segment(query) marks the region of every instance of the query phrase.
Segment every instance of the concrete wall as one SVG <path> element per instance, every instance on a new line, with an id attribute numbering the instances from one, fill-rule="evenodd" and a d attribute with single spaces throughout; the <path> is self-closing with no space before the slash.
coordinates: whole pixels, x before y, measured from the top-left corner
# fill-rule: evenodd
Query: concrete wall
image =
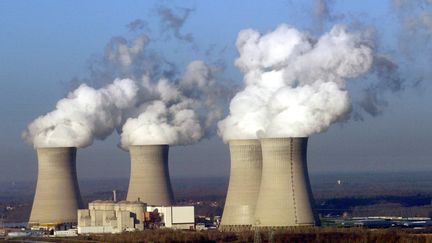
<path id="1" fill-rule="evenodd" d="M 78 234 L 82 234 L 101 233 L 119 233 L 119 231 L 111 226 L 79 226 L 77 230 Z"/>
<path id="2" fill-rule="evenodd" d="M 29 221 L 29 225 L 33 225 L 68 222 L 77 222 L 77 209 L 82 207 L 81 197 L 77 180 L 76 167 L 76 148 L 70 147 L 58 147 L 54 148 L 37 148 L 38 166 L 38 175 L 35 196 Z"/>
<path id="3" fill-rule="evenodd" d="M 248 228 L 254 224 L 254 218 L 256 203 L 260 186 L 262 167 L 262 157 L 261 146 L 259 140 L 230 140 L 229 144 L 231 161 L 230 176 L 228 191 L 221 222 L 220 229 L 226 231 L 233 231 Z"/>
<path id="4" fill-rule="evenodd" d="M 95 200 L 97 201 L 90 202 L 89 205 L 89 209 L 92 210 L 114 210 L 116 205 L 117 204 L 113 201 L 109 201 Z"/>
<path id="5" fill-rule="evenodd" d="M 131 217 L 131 213 L 127 211 L 117 211 L 117 229 L 121 232 L 126 230 L 127 229 L 133 229 L 135 225 L 134 219 L 135 218 Z M 143 230 L 143 228 L 139 229 L 142 230 Z"/>
<path id="6" fill-rule="evenodd" d="M 141 202 L 131 202 L 124 201 L 117 203 L 115 209 L 118 213 L 120 211 L 125 212 L 130 212 L 133 219 L 133 223 L 135 228 L 139 230 L 143 230 L 144 228 L 144 223 L 145 219 L 144 216 L 146 209 L 146 204 Z"/>
<path id="7" fill-rule="evenodd" d="M 144 214 L 146 210 L 146 204 L 141 202 L 134 202 L 122 201 L 117 203 L 112 201 L 107 201 L 97 200 L 89 203 L 89 209 L 84 209 L 78 210 L 78 227 L 88 233 L 88 230 L 95 230 L 94 234 L 103 229 L 103 231 L 111 230 L 111 233 L 117 233 L 126 230 L 144 230 Z"/>
<path id="8" fill-rule="evenodd" d="M 131 160 L 131 169 L 129 185 L 127 197 L 127 201 L 137 201 L 137 199 L 150 205 L 163 205 L 165 206 L 174 204 L 174 199 L 170 181 L 168 166 L 168 152 L 169 148 L 168 145 L 142 145 L 138 146 L 130 146 L 129 148 Z"/>
<path id="9" fill-rule="evenodd" d="M 79 209 L 78 212 L 78 222 L 77 226 L 80 227 L 92 226 L 91 225 L 91 221 L 90 210 L 88 209 Z"/>
<path id="10" fill-rule="evenodd" d="M 255 227 L 277 227 L 300 226 L 312 226 L 319 223 L 317 218 L 314 213 L 313 206 L 314 206 L 307 168 L 307 144 L 308 138 L 269 138 L 261 140 L 262 153 L 263 159 L 263 166 L 261 184 L 257 202 L 255 217 L 256 223 Z"/>
<path id="11" fill-rule="evenodd" d="M 171 228 L 173 229 L 186 230 L 195 230 L 195 224 L 193 223 L 181 223 L 183 224 L 178 223 L 177 224 L 173 224 Z"/>

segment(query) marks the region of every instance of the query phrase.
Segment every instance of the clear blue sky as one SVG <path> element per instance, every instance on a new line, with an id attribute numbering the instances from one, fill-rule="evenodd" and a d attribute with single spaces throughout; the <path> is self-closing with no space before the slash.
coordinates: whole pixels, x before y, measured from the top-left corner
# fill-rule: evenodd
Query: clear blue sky
<path id="1" fill-rule="evenodd" d="M 322 18 L 313 17 L 313 1 L 209 1 L 60 1 L 28 1 L 6 0 L 0 2 L 0 115 L 0 181 L 36 179 L 37 163 L 34 149 L 21 139 L 21 133 L 28 123 L 38 116 L 46 113 L 53 109 L 57 100 L 65 96 L 70 88 L 70 79 L 89 77 L 88 63 L 92 56 L 102 55 L 106 44 L 114 36 L 128 36 L 127 24 L 136 19 L 142 19 L 148 23 L 149 29 L 147 34 L 153 37 L 151 48 L 173 61 L 183 69 L 191 60 L 200 59 L 211 62 L 220 57 L 227 66 L 225 76 L 241 84 L 241 76 L 233 64 L 237 55 L 235 44 L 237 33 L 244 28 L 254 28 L 264 32 L 270 31 L 284 22 L 317 35 L 338 23 L 347 23 L 355 26 L 362 25 L 375 27 L 379 41 L 380 50 L 400 56 L 398 43 L 400 24 L 390 1 L 333 0 L 329 6 L 329 15 Z M 420 86 L 408 88 L 401 92 L 387 95 L 388 106 L 382 115 L 375 117 L 365 116 L 365 120 L 333 125 L 327 132 L 313 136 L 310 140 L 309 153 L 309 167 L 311 172 L 346 171 L 417 171 L 432 170 L 432 149 L 432 122 L 430 77 L 426 76 Z M 193 176 L 227 176 L 229 172 L 229 156 L 227 147 L 218 136 L 191 146 L 172 148 L 170 156 L 171 175 L 176 177 Z M 105 141 L 96 141 L 93 145 L 78 152 L 78 173 L 81 178 L 96 177 L 129 177 L 129 159 L 127 153 L 117 148 L 118 135 L 114 134 Z M 167 39 L 160 32 L 160 19 L 155 10 L 161 5 L 176 11 L 180 8 L 189 8 L 193 10 L 180 29 L 181 34 L 193 34 L 196 49 L 190 44 L 172 37 Z M 225 50 L 221 56 L 207 56 L 203 53 L 211 46 L 218 50 Z M 421 55 L 431 55 L 430 49 L 425 48 Z M 407 79 L 417 74 L 406 72 Z"/>

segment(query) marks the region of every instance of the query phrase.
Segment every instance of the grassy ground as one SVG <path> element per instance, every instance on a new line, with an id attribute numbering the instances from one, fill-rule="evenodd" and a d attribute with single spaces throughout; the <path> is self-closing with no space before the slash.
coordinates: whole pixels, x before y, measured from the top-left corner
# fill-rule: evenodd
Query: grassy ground
<path id="1" fill-rule="evenodd" d="M 255 237 L 259 238 L 262 242 L 343 242 L 354 243 L 377 242 L 426 243 L 432 243 L 432 229 L 422 230 L 382 229 L 370 230 L 372 229 L 352 228 L 348 229 L 338 228 L 307 228 L 299 229 L 298 228 L 285 231 L 265 232 L 256 233 L 251 231 L 237 233 L 232 233 L 213 231 L 196 232 L 188 231 L 158 230 L 148 230 L 140 232 L 125 233 L 119 234 L 106 234 L 82 236 L 71 238 L 55 238 L 43 239 L 43 241 L 64 242 L 254 242 Z"/>

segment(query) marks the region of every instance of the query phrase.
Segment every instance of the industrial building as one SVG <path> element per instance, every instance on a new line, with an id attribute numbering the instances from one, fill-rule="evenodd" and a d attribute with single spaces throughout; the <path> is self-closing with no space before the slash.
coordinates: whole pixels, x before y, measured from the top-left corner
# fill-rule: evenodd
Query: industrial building
<path id="1" fill-rule="evenodd" d="M 89 203 L 89 209 L 82 209 L 78 210 L 78 234 L 101 233 L 120 233 L 126 231 L 132 231 L 143 230 L 146 228 L 162 228 L 185 229 L 189 230 L 195 228 L 195 215 L 193 206 L 148 206 L 144 203 L 139 201 L 129 202 L 131 201 L 123 201 L 117 202 L 110 200 L 97 200 Z"/>
<path id="2" fill-rule="evenodd" d="M 147 206 L 147 212 L 155 212 L 155 209 L 160 214 L 163 227 L 175 229 L 190 230 L 195 230 L 195 219 L 194 206 Z"/>
<path id="3" fill-rule="evenodd" d="M 89 209 L 82 209 L 78 210 L 78 234 L 93 233 L 119 233 L 125 231 L 143 230 L 144 226 L 146 207 L 145 203 L 137 201 L 134 202 L 124 201 L 117 202 L 109 200 L 106 201 L 99 200 L 89 203 Z"/>
<path id="4" fill-rule="evenodd" d="M 149 205 L 166 206 L 174 204 L 174 199 L 173 192 L 171 187 L 168 164 L 168 157 L 169 145 L 137 145 L 135 146 L 130 146 L 129 149 L 131 161 L 131 167 L 129 185 L 127 196 L 127 201 L 135 201 L 139 200 L 145 202 Z"/>
<path id="5" fill-rule="evenodd" d="M 76 169 L 76 148 L 72 147 L 51 147 L 49 148 L 37 148 L 38 168 L 37 185 L 29 221 L 29 226 L 33 227 L 50 228 L 63 223 L 77 223 L 77 209 L 81 208 L 82 204 L 77 178 Z"/>
<path id="6" fill-rule="evenodd" d="M 249 140 L 233 140 L 229 141 L 230 157 L 231 161 L 229 185 L 223 213 L 219 229 L 222 231 L 240 231 L 250 229 L 254 223 L 255 209 L 261 180 L 262 164 L 262 154 L 260 141 L 251 139 Z"/>
<path id="7" fill-rule="evenodd" d="M 89 208 L 81 210 L 81 198 L 77 180 L 76 167 L 76 147 L 38 148 L 38 180 L 29 225 L 52 230 L 57 225 L 70 225 L 78 223 L 78 233 L 102 232 L 114 233 L 129 230 L 142 230 L 148 226 L 187 229 L 195 228 L 194 207 L 175 207 L 168 166 L 169 145 L 135 145 L 130 147 L 131 168 L 128 192 L 126 201 L 95 201 L 89 204 Z M 235 140 L 229 141 L 231 164 L 229 187 L 224 210 L 219 229 L 225 231 L 239 231 L 256 227 L 283 227 L 319 225 L 319 220 L 314 211 L 314 205 L 307 168 L 307 146 L 308 138 L 266 138 L 259 140 Z"/>
<path id="8" fill-rule="evenodd" d="M 279 228 L 295 226 L 313 226 L 319 224 L 319 220 L 314 211 L 314 205 L 307 167 L 307 137 L 299 138 L 269 138 L 261 139 L 261 144 L 263 164 L 261 182 L 255 213 L 255 227 L 274 227 Z"/>

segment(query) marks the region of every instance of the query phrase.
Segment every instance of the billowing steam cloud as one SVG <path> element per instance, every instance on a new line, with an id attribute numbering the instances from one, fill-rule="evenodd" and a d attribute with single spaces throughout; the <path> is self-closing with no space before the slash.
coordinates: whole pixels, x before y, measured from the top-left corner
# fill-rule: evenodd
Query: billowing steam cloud
<path id="1" fill-rule="evenodd" d="M 58 101 L 55 110 L 34 120 L 23 133 L 23 137 L 28 143 L 32 144 L 36 147 L 85 147 L 91 144 L 94 139 L 104 139 L 122 124 L 123 115 L 125 110 L 132 107 L 135 103 L 138 89 L 137 85 L 131 80 L 127 79 L 116 80 L 111 84 L 100 89 L 94 89 L 84 84 L 80 86 L 65 98 Z"/>
<path id="2" fill-rule="evenodd" d="M 121 135 L 121 146 L 126 149 L 131 145 L 161 144 L 182 145 L 195 143 L 205 136 L 210 133 L 212 126 L 221 116 L 222 112 L 212 98 L 210 92 L 214 87 L 213 70 L 202 61 L 194 61 L 189 64 L 183 78 L 176 82 L 165 79 L 158 80 L 158 82 L 152 83 L 150 79 L 143 79 L 144 94 L 143 95 L 144 99 L 139 107 L 133 111 L 134 114 L 128 119 L 122 128 Z M 209 108 L 214 108 L 210 111 L 209 112 Z"/>
<path id="3" fill-rule="evenodd" d="M 229 116 L 218 124 L 220 133 L 224 140 L 237 139 L 247 139 L 261 137 L 301 137 L 324 131 L 333 123 L 345 117 L 350 111 L 351 107 L 350 98 L 346 89 L 346 81 L 360 76 L 370 69 L 374 60 L 373 49 L 370 42 L 362 35 L 348 32 L 344 26 L 336 26 L 317 40 L 287 25 L 281 25 L 274 31 L 264 35 L 252 29 L 247 29 L 240 32 L 236 43 L 240 56 L 234 63 L 244 74 L 245 89 L 238 93 L 231 101 Z"/>
<path id="4" fill-rule="evenodd" d="M 171 80 L 164 78 L 157 80 L 152 80 L 150 76 L 143 76 L 140 82 L 134 81 L 129 79 L 115 80 L 114 83 L 100 89 L 95 89 L 83 84 L 65 98 L 59 101 L 55 110 L 38 118 L 30 124 L 23 134 L 23 139 L 37 147 L 46 147 L 67 146 L 84 147 L 92 144 L 94 139 L 104 139 L 116 129 L 121 132 L 121 146 L 126 149 L 130 145 L 159 144 L 182 145 L 194 143 L 211 133 L 212 127 L 221 117 L 222 112 L 215 99 L 211 94 L 217 86 L 213 78 L 214 70 L 202 61 L 194 61 L 189 64 L 183 77 L 178 80 Z M 124 56 L 131 56 L 130 52 L 126 50 Z M 127 60 L 124 57 L 118 60 Z"/>
<path id="5" fill-rule="evenodd" d="M 139 114 L 137 118 L 129 118 L 126 122 L 122 129 L 121 138 L 122 147 L 126 148 L 130 145 L 161 144 L 168 144 L 172 145 L 193 143 L 199 140 L 203 135 L 202 129 L 198 115 L 194 109 L 197 105 L 194 100 L 185 97 L 174 87 L 166 80 L 162 80 L 154 87 L 156 92 L 159 92 L 160 97 L 156 100 L 147 102 L 141 105 L 136 112 Z"/>
<path id="6" fill-rule="evenodd" d="M 95 89 L 83 84 L 65 98 L 59 101 L 55 110 L 38 118 L 30 124 L 23 134 L 23 139 L 37 147 L 50 147 L 65 146 L 84 147 L 92 144 L 94 139 L 104 139 L 116 129 L 121 132 L 121 146 L 126 149 L 131 145 L 156 144 L 184 145 L 194 143 L 211 133 L 212 127 L 221 117 L 222 112 L 220 108 L 214 101 L 211 92 L 216 86 L 213 77 L 214 70 L 201 61 L 194 61 L 188 65 L 184 76 L 179 80 L 171 80 L 164 78 L 155 81 L 144 75 L 140 83 L 129 79 L 115 80 L 114 83 L 100 89 Z"/>
<path id="7" fill-rule="evenodd" d="M 104 139 L 116 129 L 121 133 L 121 146 L 126 149 L 131 145 L 156 144 L 184 145 L 194 143 L 206 136 L 211 135 L 215 122 L 221 118 L 222 110 L 218 103 L 217 86 L 214 77 L 216 70 L 201 61 L 193 61 L 188 66 L 183 77 L 177 80 L 165 78 L 154 79 L 151 71 L 143 74 L 139 81 L 128 79 L 116 80 L 111 84 L 99 89 L 95 89 L 83 84 L 65 98 L 59 101 L 55 110 L 38 118 L 30 124 L 23 134 L 23 139 L 37 147 L 48 147 L 65 146 L 84 147 L 92 144 L 94 139 Z M 146 39 L 142 37 L 135 40 L 132 45 L 120 44 L 109 53 L 110 60 L 128 68 L 137 60 L 143 62 L 142 58 L 135 58 L 143 55 Z"/>
<path id="8" fill-rule="evenodd" d="M 129 145 L 156 144 L 184 145 L 194 143 L 215 133 L 216 121 L 221 120 L 223 103 L 221 99 L 226 91 L 225 86 L 216 81 L 215 77 L 220 70 L 201 61 L 193 61 L 187 66 L 183 75 L 179 74 L 182 69 L 151 49 L 151 37 L 141 32 L 150 28 L 144 20 L 136 19 L 127 25 L 131 38 L 120 36 L 112 38 L 106 46 L 104 55 L 94 57 L 90 62 L 90 85 L 81 85 L 66 98 L 59 101 L 55 110 L 34 120 L 23 133 L 23 139 L 37 147 L 69 146 L 84 147 L 90 145 L 94 139 L 104 139 L 116 129 L 121 135 L 121 146 L 126 149 Z M 182 34 L 181 29 L 194 9 L 184 8 L 173 9 L 161 6 L 157 10 L 164 36 L 172 35 L 175 39 L 187 44 L 193 43 L 192 33 Z"/>
<path id="9" fill-rule="evenodd" d="M 391 8 L 396 15 L 396 21 L 392 19 L 396 32 L 391 34 L 393 40 L 386 40 L 385 43 L 377 39 L 376 52 L 393 53 L 390 55 L 379 55 L 375 56 L 372 70 L 368 73 L 368 78 L 371 82 L 362 84 L 362 89 L 352 101 L 354 110 L 353 118 L 361 120 L 364 120 L 364 114 L 375 116 L 383 114 L 389 104 L 388 99 L 395 94 L 398 94 L 406 89 L 421 86 L 432 77 L 432 72 L 428 64 L 432 62 L 432 47 L 430 40 L 432 37 L 432 0 L 390 0 Z M 374 32 L 378 33 L 377 38 L 383 33 L 387 32 L 389 29 L 387 24 L 381 25 L 369 20 L 367 13 L 362 13 L 358 15 L 346 11 L 342 12 L 337 12 L 335 5 L 344 1 L 326 0 L 314 0 L 311 19 L 315 20 L 311 29 L 321 31 L 323 27 L 335 22 L 335 20 L 342 20 L 348 23 L 355 28 L 366 28 Z"/>

